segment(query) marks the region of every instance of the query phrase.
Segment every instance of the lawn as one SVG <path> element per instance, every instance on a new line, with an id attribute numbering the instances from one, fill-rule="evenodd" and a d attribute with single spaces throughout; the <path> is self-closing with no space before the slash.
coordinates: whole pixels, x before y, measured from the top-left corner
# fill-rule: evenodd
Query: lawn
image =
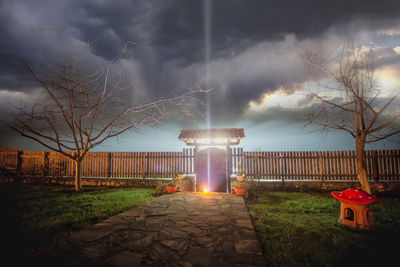
<path id="1" fill-rule="evenodd" d="M 250 212 L 256 219 L 254 224 L 262 246 L 266 260 L 269 266 L 384 266 L 398 261 L 400 234 L 400 201 L 395 197 L 385 197 L 382 202 L 370 204 L 375 225 L 374 229 L 367 231 L 359 231 L 353 230 L 338 223 L 340 208 L 340 203 L 329 194 L 307 193 L 263 192 L 258 199 L 249 204 Z"/>
<path id="2" fill-rule="evenodd" d="M 73 187 L 61 186 L 47 186 L 31 185 L 9 184 L 0 184 L 0 207 L 2 212 L 0 233 L 3 241 L 7 241 L 7 253 L 28 254 L 33 252 L 40 247 L 45 245 L 72 232 L 83 228 L 89 225 L 94 224 L 153 198 L 154 190 L 150 189 L 128 188 L 84 188 L 85 192 L 81 193 L 75 193 Z"/>

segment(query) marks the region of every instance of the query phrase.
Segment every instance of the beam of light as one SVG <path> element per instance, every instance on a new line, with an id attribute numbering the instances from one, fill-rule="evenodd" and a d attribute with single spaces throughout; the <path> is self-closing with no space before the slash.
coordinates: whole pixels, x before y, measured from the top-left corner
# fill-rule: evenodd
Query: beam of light
<path id="1" fill-rule="evenodd" d="M 205 83 L 206 89 L 209 89 L 210 83 L 210 66 L 211 52 L 211 0 L 204 0 L 204 39 L 205 61 Z M 209 112 L 207 112 L 207 126 L 211 125 L 210 124 L 210 116 Z M 207 94 L 207 102 L 208 110 L 206 111 L 209 111 L 209 104 L 210 96 L 211 95 Z"/>
<path id="2" fill-rule="evenodd" d="M 208 180 L 207 188 L 210 188 L 210 150 L 208 150 L 207 153 L 207 179 L 208 177 L 207 182 Z"/>
<path id="3" fill-rule="evenodd" d="M 204 193 L 207 194 L 208 192 L 208 188 L 206 188 L 208 187 L 204 188 Z"/>
<path id="4" fill-rule="evenodd" d="M 203 4 L 204 8 L 204 40 L 205 62 L 205 86 L 207 90 L 210 88 L 210 70 L 211 48 L 211 0 L 204 0 Z M 210 95 L 211 94 L 207 93 L 206 118 L 206 125 L 207 129 L 209 129 L 211 125 L 211 110 Z"/>
<path id="5" fill-rule="evenodd" d="M 211 6 L 211 0 L 204 0 L 203 3 L 204 27 L 204 37 L 205 59 L 205 84 L 207 91 L 210 87 L 210 70 L 211 46 L 211 11 L 212 13 Z M 210 96 L 208 92 L 207 96 L 206 111 L 206 125 L 207 129 L 211 129 L 211 109 Z M 207 157 L 207 167 L 208 189 L 210 186 L 210 154 L 208 150 Z M 207 137 L 210 138 L 210 134 L 208 130 Z"/>

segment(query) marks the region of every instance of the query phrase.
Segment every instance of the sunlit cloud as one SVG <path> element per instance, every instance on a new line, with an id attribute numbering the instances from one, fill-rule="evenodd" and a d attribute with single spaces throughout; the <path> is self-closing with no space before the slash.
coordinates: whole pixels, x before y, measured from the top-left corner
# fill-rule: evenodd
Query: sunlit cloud
<path id="1" fill-rule="evenodd" d="M 380 30 L 379 29 L 378 34 L 391 36 L 400 35 L 400 26 L 394 26 L 396 27 L 392 27 L 387 29 Z"/>
<path id="2" fill-rule="evenodd" d="M 395 95 L 398 95 L 400 91 L 400 72 L 398 69 L 387 67 L 377 70 L 375 74 L 378 84 L 381 90 L 381 97 L 391 97 Z"/>
<path id="3" fill-rule="evenodd" d="M 17 109 L 22 108 L 26 108 L 31 107 L 35 103 L 40 103 L 42 95 L 41 96 L 40 90 L 36 88 L 29 92 L 17 91 L 13 91 L 5 89 L 0 89 L 0 120 L 6 120 L 10 119 L 14 116 Z"/>
<path id="4" fill-rule="evenodd" d="M 28 93 L 20 91 L 12 91 L 4 89 L 0 89 L 0 104 L 3 105 L 7 105 L 11 103 L 19 103 L 21 104 L 34 103 L 35 100 L 37 100 L 38 96 L 37 90 L 32 91 L 34 92 Z"/>
<path id="5" fill-rule="evenodd" d="M 285 88 L 281 88 L 271 93 L 265 93 L 259 102 L 254 101 L 250 101 L 248 109 L 250 111 L 256 112 L 260 112 L 264 111 L 269 108 L 275 107 L 279 107 L 291 109 L 301 108 L 310 105 L 310 97 L 306 95 L 304 91 L 297 90 L 293 92 L 286 92 Z"/>

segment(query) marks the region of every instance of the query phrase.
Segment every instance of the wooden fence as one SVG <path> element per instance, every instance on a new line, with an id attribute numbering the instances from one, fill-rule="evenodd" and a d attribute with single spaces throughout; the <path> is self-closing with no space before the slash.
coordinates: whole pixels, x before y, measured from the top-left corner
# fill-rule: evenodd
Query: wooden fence
<path id="1" fill-rule="evenodd" d="M 88 152 L 83 160 L 81 173 L 82 177 L 93 178 L 169 178 L 174 177 L 179 173 L 194 173 L 194 153 L 193 149 L 183 149 L 183 152 Z M 16 172 L 20 175 L 43 176 L 60 176 L 65 177 L 74 176 L 75 169 L 73 160 L 57 152 L 33 151 L 20 151 L 14 148 L 9 149 L 0 149 L 0 168 L 4 168 L 10 171 Z"/>
<path id="2" fill-rule="evenodd" d="M 247 177 L 263 180 L 278 181 L 357 181 L 357 172 L 355 151 L 299 151 L 269 152 L 261 151 L 247 152 L 240 148 L 232 148 L 232 156 L 231 173 L 236 176 L 242 168 Z M 82 164 L 82 177 L 95 178 L 144 178 L 171 178 L 179 173 L 194 174 L 194 149 L 184 149 L 180 152 L 89 152 L 85 157 Z M 16 172 L 20 175 L 68 177 L 74 176 L 74 165 L 72 160 L 56 152 L 32 151 L 21 151 L 16 148 L 0 149 L 0 169 L 5 169 Z M 367 173 L 370 180 L 389 181 L 395 181 L 400 180 L 400 150 L 371 150 L 366 152 Z"/>
<path id="3" fill-rule="evenodd" d="M 241 148 L 234 148 L 232 151 L 232 170 L 233 174 L 237 174 L 241 168 L 247 176 L 262 180 L 303 181 L 350 181 L 357 180 L 357 170 L 356 155 L 355 151 L 294 151 L 272 152 L 246 152 Z M 400 180 L 400 150 L 368 150 L 365 155 L 366 159 L 367 172 L 369 180 L 391 181 Z"/>

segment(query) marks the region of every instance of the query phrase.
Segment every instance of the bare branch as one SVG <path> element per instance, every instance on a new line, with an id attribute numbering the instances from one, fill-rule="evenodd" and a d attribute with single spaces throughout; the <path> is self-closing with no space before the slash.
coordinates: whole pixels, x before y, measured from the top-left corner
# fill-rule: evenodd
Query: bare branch
<path id="1" fill-rule="evenodd" d="M 386 128 L 392 124 L 399 119 L 397 118 L 399 117 L 393 117 L 392 119 L 381 125 L 368 131 L 367 130 L 367 134 L 371 134 L 377 132 Z"/>
<path id="2" fill-rule="evenodd" d="M 366 143 L 374 143 L 380 141 L 381 141 L 390 137 L 397 134 L 400 134 L 400 130 L 396 131 L 394 131 L 385 135 L 382 136 L 378 138 L 372 139 L 374 140 L 367 140 Z"/>
<path id="3" fill-rule="evenodd" d="M 346 108 L 344 106 L 348 104 L 351 104 L 352 102 L 351 103 L 341 104 L 337 104 L 328 100 L 313 92 L 310 92 L 313 96 L 317 98 L 323 102 L 327 104 L 335 107 L 344 111 L 353 113 L 357 112 L 355 110 Z"/>
<path id="4" fill-rule="evenodd" d="M 388 101 L 386 103 L 379 111 L 374 113 L 374 117 L 370 120 L 370 122 L 367 127 L 366 130 L 370 133 L 376 132 L 377 130 L 374 130 L 381 127 L 378 127 L 374 129 L 370 130 L 379 117 L 396 98 L 398 96 L 394 96 Z M 392 118 L 394 119 L 393 122 L 397 120 L 397 118 L 396 117 Z M 392 122 L 383 127 L 384 128 L 390 125 Z M 381 129 L 377 129 L 379 130 Z"/>

